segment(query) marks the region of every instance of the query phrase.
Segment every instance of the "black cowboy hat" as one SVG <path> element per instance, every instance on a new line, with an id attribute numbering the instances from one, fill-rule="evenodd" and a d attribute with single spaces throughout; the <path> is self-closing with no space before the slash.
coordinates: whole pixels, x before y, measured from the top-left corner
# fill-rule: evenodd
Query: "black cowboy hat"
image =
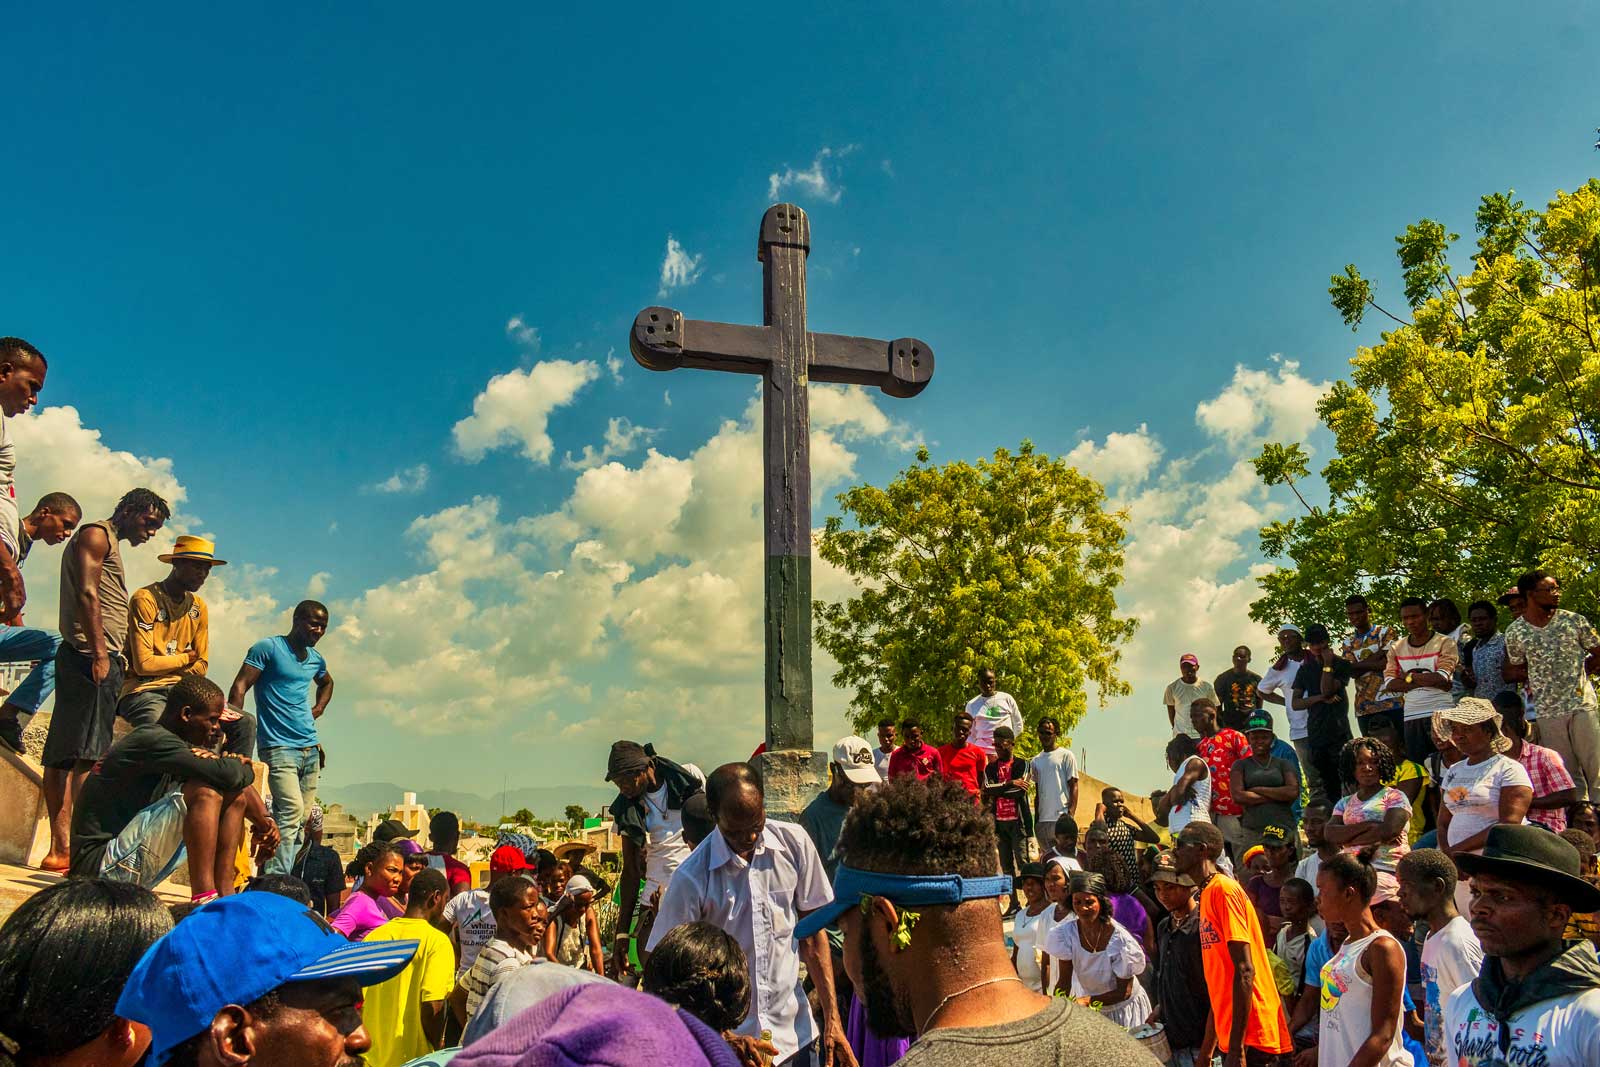
<path id="1" fill-rule="evenodd" d="M 1556 890 L 1564 903 L 1568 903 L 1578 913 L 1600 911 L 1600 890 L 1582 877 L 1580 856 L 1574 847 L 1558 835 L 1536 825 L 1501 825 L 1489 829 L 1485 846 L 1481 854 L 1459 854 L 1454 857 L 1462 873 L 1468 876 L 1484 873 L 1545 886 Z"/>

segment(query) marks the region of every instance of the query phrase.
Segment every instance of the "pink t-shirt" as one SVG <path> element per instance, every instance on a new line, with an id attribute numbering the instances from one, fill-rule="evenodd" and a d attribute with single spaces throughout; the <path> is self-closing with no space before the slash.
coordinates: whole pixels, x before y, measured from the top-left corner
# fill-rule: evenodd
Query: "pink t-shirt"
<path id="1" fill-rule="evenodd" d="M 400 917 L 404 913 L 391 898 L 376 898 L 364 892 L 357 891 L 351 894 L 344 906 L 330 919 L 330 925 L 352 941 L 361 941 L 372 931 L 393 918 Z"/>
<path id="2" fill-rule="evenodd" d="M 1382 823 L 1387 813 L 1397 808 L 1405 811 L 1408 823 L 1411 815 L 1411 805 L 1404 793 L 1395 787 L 1383 786 L 1369 799 L 1363 800 L 1354 792 L 1341 799 L 1333 809 L 1333 819 L 1345 825 L 1355 825 L 1369 823 Z M 1410 850 L 1405 823 L 1398 837 L 1379 846 L 1373 858 L 1373 867 L 1381 872 L 1394 874 L 1398 863 Z M 1366 845 L 1345 846 L 1344 852 L 1357 853 Z"/>

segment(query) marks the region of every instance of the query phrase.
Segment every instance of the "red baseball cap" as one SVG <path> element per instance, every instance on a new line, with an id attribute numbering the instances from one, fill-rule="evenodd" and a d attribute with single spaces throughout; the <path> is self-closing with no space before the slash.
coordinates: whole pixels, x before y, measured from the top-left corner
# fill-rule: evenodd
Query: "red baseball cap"
<path id="1" fill-rule="evenodd" d="M 513 873 L 532 869 L 525 855 L 517 848 L 511 845 L 501 845 L 495 849 L 490 858 L 490 868 L 491 874 Z"/>

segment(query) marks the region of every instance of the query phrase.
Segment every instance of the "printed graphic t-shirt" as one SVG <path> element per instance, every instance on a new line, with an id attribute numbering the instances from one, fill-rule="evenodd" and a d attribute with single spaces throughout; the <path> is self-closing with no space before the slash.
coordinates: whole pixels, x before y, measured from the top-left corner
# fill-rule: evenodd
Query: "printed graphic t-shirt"
<path id="1" fill-rule="evenodd" d="M 1451 994 L 1446 1001 L 1443 1037 L 1446 1061 L 1452 1067 L 1506 1067 L 1510 1065 L 1537 1065 L 1541 1067 L 1591 1067 L 1600 1062 L 1600 989 L 1591 989 L 1572 999 L 1556 998 L 1532 1004 L 1511 1015 L 1508 1021 L 1510 1034 L 1507 1052 L 1502 1056 L 1499 1046 L 1499 1023 L 1479 1005 L 1470 982 Z"/>
<path id="2" fill-rule="evenodd" d="M 1218 873 L 1203 888 L 1199 902 L 1202 963 L 1213 1010 L 1219 1052 L 1226 1052 L 1232 1026 L 1234 964 L 1228 946 L 1231 941 L 1247 943 L 1254 970 L 1250 999 L 1249 1017 L 1244 1030 L 1244 1045 L 1271 1053 L 1292 1052 L 1292 1043 L 1255 910 L 1238 881 Z"/>
<path id="3" fill-rule="evenodd" d="M 1467 919 L 1459 915 L 1439 930 L 1430 934 L 1421 951 L 1421 967 L 1424 989 L 1424 1040 L 1430 1064 L 1434 1067 L 1443 1067 L 1448 1058 L 1444 1037 L 1444 1003 L 1454 991 L 1477 977 L 1484 958 L 1484 953 Z"/>

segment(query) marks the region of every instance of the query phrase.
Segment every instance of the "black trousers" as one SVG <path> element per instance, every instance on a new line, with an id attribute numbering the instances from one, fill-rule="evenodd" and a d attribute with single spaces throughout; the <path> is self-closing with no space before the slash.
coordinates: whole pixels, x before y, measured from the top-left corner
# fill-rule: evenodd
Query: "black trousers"
<path id="1" fill-rule="evenodd" d="M 1002 873 L 1014 878 L 1027 861 L 1026 854 L 1027 842 L 1030 835 L 1025 833 L 1020 819 L 1004 820 L 995 819 L 995 826 Z M 1013 884 L 1011 899 L 1013 905 L 1018 902 L 1017 887 Z"/>
<path id="2" fill-rule="evenodd" d="M 1320 744 L 1312 743 L 1309 747 L 1313 764 L 1322 781 L 1330 806 L 1337 803 L 1345 793 L 1345 785 L 1341 782 L 1340 755 L 1344 742 L 1333 744 Z"/>

